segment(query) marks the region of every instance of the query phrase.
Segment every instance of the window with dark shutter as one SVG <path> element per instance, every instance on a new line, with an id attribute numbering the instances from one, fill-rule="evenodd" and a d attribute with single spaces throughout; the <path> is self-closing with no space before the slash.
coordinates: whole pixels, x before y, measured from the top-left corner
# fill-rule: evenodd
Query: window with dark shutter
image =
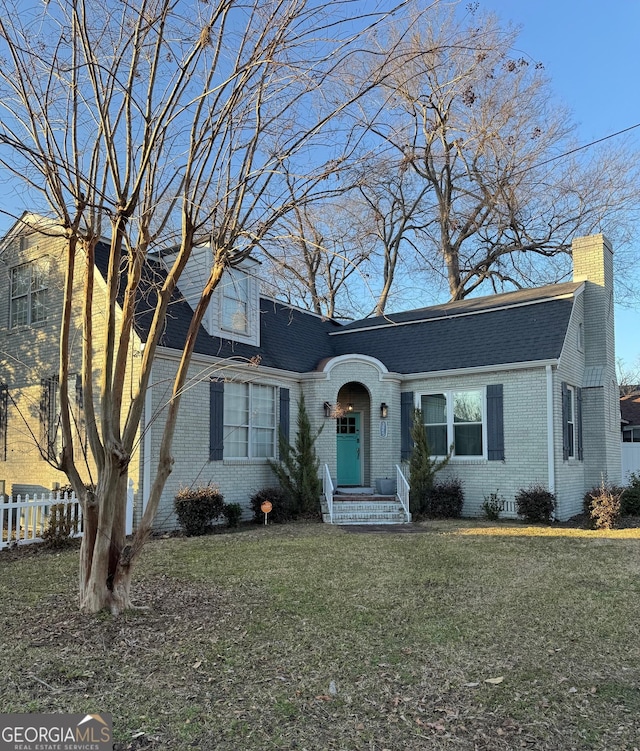
<path id="1" fill-rule="evenodd" d="M 578 396 L 576 388 L 564 382 L 561 383 L 562 405 L 562 424 L 563 446 L 563 461 L 578 456 L 580 459 L 582 438 L 581 424 L 581 393 L 580 396 L 580 405 L 578 405 Z"/>
<path id="2" fill-rule="evenodd" d="M 60 416 L 59 413 L 59 398 L 58 375 L 41 380 L 40 424 L 40 450 L 43 458 L 54 461 L 62 447 L 58 445 Z"/>

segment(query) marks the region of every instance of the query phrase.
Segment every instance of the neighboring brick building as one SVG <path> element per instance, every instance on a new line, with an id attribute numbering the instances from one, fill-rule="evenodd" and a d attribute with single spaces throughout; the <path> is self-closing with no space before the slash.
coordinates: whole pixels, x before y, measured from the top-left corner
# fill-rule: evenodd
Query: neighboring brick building
<path id="1" fill-rule="evenodd" d="M 266 459 L 277 456 L 277 430 L 293 435 L 299 397 L 303 393 L 313 427 L 322 430 L 316 442 L 318 457 L 341 486 L 373 486 L 378 479 L 395 478 L 395 466 L 408 459 L 411 450 L 409 430 L 413 407 L 422 407 L 432 449 L 441 455 L 453 444 L 454 455 L 442 474 L 461 478 L 465 494 L 464 515 L 479 515 L 485 495 L 496 491 L 509 499 L 521 488 L 539 482 L 557 493 L 560 520 L 581 512 L 583 493 L 605 476 L 619 482 L 621 470 L 619 401 L 615 373 L 611 247 L 601 235 L 574 240 L 574 282 L 461 301 L 341 325 L 259 295 L 259 283 L 251 267 L 226 274 L 199 333 L 172 450 L 176 460 L 156 520 L 157 528 L 174 528 L 172 497 L 181 485 L 217 483 L 227 500 L 247 506 L 252 493 L 275 482 Z M 29 446 L 28 433 L 13 404 L 30 404 L 31 432 L 43 429 L 42 393 L 57 351 L 56 307 L 59 303 L 52 248 L 46 243 L 24 243 L 16 232 L 5 241 L 0 272 L 0 349 L 3 361 L 0 396 L 0 475 L 7 488 L 63 482 Z M 150 488 L 162 427 L 161 418 L 202 275 L 210 261 L 205 247 L 190 261 L 171 310 L 148 390 L 137 459 L 129 470 L 135 486 L 138 517 Z M 36 274 L 25 303 L 17 293 L 19 277 L 38 258 L 50 258 L 47 284 Z M 128 376 L 136 379 L 136 348 L 145 346 L 145 315 L 140 316 Z M 37 300 L 40 290 L 49 290 L 45 317 Z M 104 248 L 97 256 L 98 269 L 105 272 Z"/>

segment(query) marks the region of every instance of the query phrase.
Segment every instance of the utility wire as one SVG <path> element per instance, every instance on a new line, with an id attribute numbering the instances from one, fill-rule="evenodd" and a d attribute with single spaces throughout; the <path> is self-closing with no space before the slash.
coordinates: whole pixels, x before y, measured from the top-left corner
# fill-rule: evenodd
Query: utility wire
<path id="1" fill-rule="evenodd" d="M 549 158 L 546 160 L 526 168 L 514 174 L 517 175 L 522 174 L 532 169 L 540 167 L 578 152 L 591 147 L 605 141 L 633 130 L 640 127 L 640 122 L 624 129 L 574 148 L 570 150 Z"/>

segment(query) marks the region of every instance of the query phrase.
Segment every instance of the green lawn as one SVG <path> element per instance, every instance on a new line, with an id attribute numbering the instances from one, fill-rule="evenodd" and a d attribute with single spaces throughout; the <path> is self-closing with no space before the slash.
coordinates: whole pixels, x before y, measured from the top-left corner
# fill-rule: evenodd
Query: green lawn
<path id="1" fill-rule="evenodd" d="M 0 704 L 2 711 L 111 712 L 119 749 L 254 751 L 262 749 L 472 750 L 529 749 L 633 749 L 640 746 L 640 530 L 597 532 L 463 521 L 427 523 L 415 534 L 395 532 L 358 534 L 319 524 L 260 527 L 202 538 L 151 541 L 137 570 L 135 593 L 148 608 L 122 617 L 80 615 L 75 608 L 77 551 L 0 553 Z"/>

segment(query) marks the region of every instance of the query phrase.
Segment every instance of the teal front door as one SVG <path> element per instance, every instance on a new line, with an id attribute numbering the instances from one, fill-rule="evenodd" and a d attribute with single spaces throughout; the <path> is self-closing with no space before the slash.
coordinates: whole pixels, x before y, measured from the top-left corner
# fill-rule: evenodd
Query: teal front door
<path id="1" fill-rule="evenodd" d="M 360 430 L 360 414 L 349 414 L 336 419 L 337 445 L 337 481 L 339 486 L 357 486 L 361 484 L 361 453 Z"/>

